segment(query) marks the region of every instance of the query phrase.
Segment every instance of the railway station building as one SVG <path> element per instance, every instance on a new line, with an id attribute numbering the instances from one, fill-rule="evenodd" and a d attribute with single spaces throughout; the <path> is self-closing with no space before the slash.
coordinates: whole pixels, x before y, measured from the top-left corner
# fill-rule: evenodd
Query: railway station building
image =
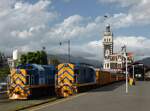
<path id="1" fill-rule="evenodd" d="M 113 33 L 112 33 L 110 25 L 107 25 L 104 33 L 103 42 L 103 52 L 104 50 L 103 54 L 104 53 L 103 57 L 104 55 L 103 65 L 103 69 L 109 71 L 123 71 L 121 70 L 125 67 L 126 61 L 126 60 L 124 56 L 127 56 L 128 59 L 127 60 L 128 64 L 131 64 L 133 61 L 133 53 L 129 52 L 126 51 L 126 46 L 121 47 L 121 50 L 119 52 L 115 53 L 114 52 L 114 46 Z"/>

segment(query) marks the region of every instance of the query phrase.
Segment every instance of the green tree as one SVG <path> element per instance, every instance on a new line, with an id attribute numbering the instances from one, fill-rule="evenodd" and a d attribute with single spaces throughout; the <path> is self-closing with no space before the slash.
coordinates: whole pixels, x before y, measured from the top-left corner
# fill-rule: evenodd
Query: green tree
<path id="1" fill-rule="evenodd" d="M 28 52 L 27 57 L 27 63 L 35 63 L 37 62 L 33 59 L 35 58 L 34 52 Z"/>
<path id="2" fill-rule="evenodd" d="M 23 54 L 20 59 L 21 63 L 22 64 L 26 64 L 27 60 L 27 56 L 24 54 Z"/>
<path id="3" fill-rule="evenodd" d="M 41 64 L 45 65 L 48 64 L 47 57 L 47 55 L 45 51 L 39 51 L 35 52 L 29 52 L 26 54 L 24 54 L 22 55 L 20 60 L 22 64 L 30 63 Z"/>

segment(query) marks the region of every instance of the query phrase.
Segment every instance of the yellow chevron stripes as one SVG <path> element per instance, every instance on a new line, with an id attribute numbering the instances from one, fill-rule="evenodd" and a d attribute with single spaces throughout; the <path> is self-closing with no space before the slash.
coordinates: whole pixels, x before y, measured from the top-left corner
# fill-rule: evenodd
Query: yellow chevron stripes
<path id="1" fill-rule="evenodd" d="M 73 64 L 60 64 L 58 67 L 58 81 L 63 81 L 68 82 L 64 80 L 67 80 L 65 78 L 69 79 L 69 81 L 70 79 L 69 84 L 71 80 L 73 83 L 74 79 L 74 70 L 73 72 L 74 68 Z"/>
<path id="2" fill-rule="evenodd" d="M 75 90 L 74 82 L 75 84 L 74 71 L 74 66 L 75 68 L 74 64 L 65 63 L 63 64 L 58 65 L 58 76 L 57 80 L 58 84 L 58 87 L 61 88 L 58 93 L 62 95 L 60 96 L 66 97 L 70 95 L 73 95 L 75 91 L 74 88 Z"/>
<path id="3" fill-rule="evenodd" d="M 11 69 L 10 82 L 10 87 L 8 93 L 9 91 L 9 98 L 14 99 L 27 98 L 30 93 L 29 88 L 27 88 L 26 83 L 27 83 L 27 79 L 26 76 L 27 78 L 27 73 L 25 69 L 13 69 L 12 71 Z M 16 98 L 16 93 L 17 95 L 18 98 Z"/>

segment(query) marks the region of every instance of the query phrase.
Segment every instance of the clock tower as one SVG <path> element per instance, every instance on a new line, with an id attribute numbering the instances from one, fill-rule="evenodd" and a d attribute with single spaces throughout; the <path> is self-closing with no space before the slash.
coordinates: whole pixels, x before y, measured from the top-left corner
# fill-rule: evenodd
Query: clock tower
<path id="1" fill-rule="evenodd" d="M 113 34 L 110 28 L 110 25 L 107 25 L 104 33 L 103 42 L 104 57 L 104 59 L 103 68 L 107 70 L 109 70 L 111 68 L 110 59 L 110 55 L 113 55 Z"/>
<path id="2" fill-rule="evenodd" d="M 108 59 L 110 54 L 111 56 L 113 53 L 113 33 L 111 32 L 110 25 L 108 25 L 107 24 L 106 29 L 104 33 L 103 43 L 104 53 L 104 59 Z"/>

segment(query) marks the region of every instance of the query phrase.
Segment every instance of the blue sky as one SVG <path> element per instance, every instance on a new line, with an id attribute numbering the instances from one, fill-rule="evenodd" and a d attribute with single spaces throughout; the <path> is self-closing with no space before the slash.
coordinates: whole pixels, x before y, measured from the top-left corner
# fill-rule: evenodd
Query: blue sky
<path id="1" fill-rule="evenodd" d="M 60 12 L 61 16 L 60 20 L 63 20 L 68 17 L 72 15 L 78 14 L 82 16 L 87 17 L 96 18 L 98 16 L 102 16 L 106 15 L 113 16 L 113 14 L 122 13 L 127 13 L 129 9 L 129 7 L 123 7 L 117 6 L 119 5 L 115 3 L 107 4 L 99 3 L 98 0 L 71 0 L 67 2 L 67 3 L 62 0 L 56 1 L 58 0 L 53 0 L 54 9 Z M 133 26 L 125 28 L 121 28 L 117 30 L 114 30 L 114 34 L 115 33 L 118 35 L 128 35 L 145 36 L 150 35 L 150 31 L 148 31 L 150 27 L 149 25 L 145 25 L 143 26 L 138 26 L 140 27 L 134 26 Z"/>
<path id="2" fill-rule="evenodd" d="M 128 7 L 121 7 L 119 6 L 115 3 L 107 4 L 99 3 L 98 0 L 69 0 L 65 2 L 65 0 L 53 0 L 52 5 L 53 5 L 52 9 L 58 12 L 60 15 L 59 21 L 63 21 L 66 18 L 73 15 L 77 14 L 88 18 L 89 17 L 94 19 L 95 18 L 98 16 L 102 16 L 107 15 L 112 16 L 113 14 L 120 13 L 127 13 L 128 11 Z M 144 26 L 136 27 L 130 27 L 130 29 L 132 28 L 132 30 L 127 29 L 129 28 L 123 28 L 116 30 L 114 30 L 115 33 L 121 35 L 138 35 L 145 36 L 150 33 L 148 30 L 149 29 L 149 25 Z M 35 3 L 38 1 L 36 0 L 29 0 L 30 3 Z M 142 33 L 145 32 L 147 33 Z"/>
<path id="3" fill-rule="evenodd" d="M 1 37 L 0 46 L 2 51 L 11 51 L 17 48 L 23 52 L 37 50 L 41 49 L 42 46 L 45 46 L 48 52 L 54 54 L 61 53 L 65 54 L 67 48 L 66 44 L 65 46 L 60 48 L 57 44 L 61 41 L 71 40 L 71 51 L 72 55 L 76 56 L 80 56 L 87 57 L 91 59 L 102 59 L 103 52 L 102 43 L 103 33 L 105 29 L 105 25 L 109 23 L 111 26 L 114 35 L 115 51 L 119 51 L 122 45 L 127 45 L 128 50 L 134 53 L 138 57 L 144 55 L 145 57 L 150 56 L 150 44 L 149 46 L 150 38 L 150 10 L 150 1 L 148 0 L 1 0 L 0 5 L 0 24 L 1 22 L 0 31 Z M 104 20 L 104 15 L 108 15 L 108 18 Z"/>
<path id="4" fill-rule="evenodd" d="M 77 14 L 87 17 L 96 17 L 100 15 L 102 16 L 108 13 L 111 14 L 112 14 L 120 12 L 123 12 L 126 11 L 121 8 L 117 7 L 116 6 L 112 4 L 113 5 L 107 4 L 102 4 L 100 3 L 96 0 L 73 0 L 69 2 L 65 3 L 67 2 L 63 2 L 63 0 L 58 0 L 60 1 L 54 0 L 52 1 L 54 1 L 53 5 L 54 4 L 55 9 L 61 13 L 63 18 L 67 17 L 71 15 Z"/>

